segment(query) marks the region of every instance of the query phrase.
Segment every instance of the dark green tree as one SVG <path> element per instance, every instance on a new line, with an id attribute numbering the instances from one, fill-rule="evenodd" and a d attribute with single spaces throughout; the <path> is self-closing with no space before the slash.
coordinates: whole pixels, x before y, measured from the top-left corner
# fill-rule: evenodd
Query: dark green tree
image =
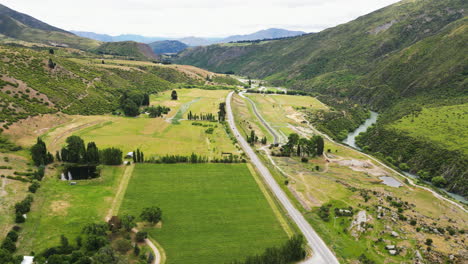
<path id="1" fill-rule="evenodd" d="M 120 220 L 121 220 L 122 227 L 128 232 L 132 230 L 132 228 L 136 227 L 135 218 L 134 216 L 126 214 L 127 215 L 123 215 Z"/>
<path id="2" fill-rule="evenodd" d="M 142 243 L 140 242 L 144 242 L 144 241 L 147 237 L 148 236 L 147 232 L 138 231 L 136 234 L 136 241 Z"/>
<path id="3" fill-rule="evenodd" d="M 127 98 L 122 106 L 122 110 L 123 110 L 125 115 L 127 116 L 134 117 L 139 115 L 139 108 L 137 104 L 132 100 Z"/>
<path id="4" fill-rule="evenodd" d="M 86 155 L 86 162 L 90 164 L 99 164 L 99 151 L 95 143 L 94 142 L 90 142 L 87 144 Z"/>
<path id="5" fill-rule="evenodd" d="M 49 58 L 48 62 L 48 66 L 50 69 L 54 69 L 56 67 L 56 63 L 53 62 L 52 59 Z"/>
<path id="6" fill-rule="evenodd" d="M 28 192 L 35 193 L 37 190 L 38 188 L 39 190 L 40 184 L 37 180 L 34 180 L 31 185 L 30 185 L 28 189 L 30 191 Z"/>
<path id="7" fill-rule="evenodd" d="M 162 210 L 158 207 L 153 206 L 153 207 L 144 208 L 140 216 L 143 220 L 147 221 L 153 224 L 155 224 L 161 221 L 162 215 Z"/>
<path id="8" fill-rule="evenodd" d="M 81 163 L 85 162 L 86 150 L 84 142 L 79 136 L 71 136 L 66 139 L 67 146 L 66 147 L 67 151 L 65 157 L 64 156 L 62 151 L 62 161 L 74 163 Z"/>
<path id="9" fill-rule="evenodd" d="M 47 152 L 46 144 L 39 138 L 37 138 L 37 140 L 36 144 L 31 147 L 31 154 L 33 161 L 36 166 L 46 165 L 51 163 L 52 161 L 53 163 L 53 156 L 49 155 L 50 153 Z"/>
<path id="10" fill-rule="evenodd" d="M 120 149 L 114 148 L 107 148 L 105 149 L 100 151 L 100 161 L 102 164 L 109 165 L 121 165 L 123 161 L 122 155 L 122 151 Z"/>
<path id="11" fill-rule="evenodd" d="M 8 237 L 7 238 L 6 237 L 2 243 L 1 248 L 6 250 L 10 252 L 11 253 L 15 252 L 16 250 L 16 246 L 14 242 Z"/>
<path id="12" fill-rule="evenodd" d="M 171 99 L 174 100 L 178 100 L 178 96 L 176 91 L 174 89 L 171 94 Z"/>
<path id="13" fill-rule="evenodd" d="M 144 106 L 149 106 L 150 104 L 150 98 L 149 94 L 146 94 L 145 92 L 142 104 Z"/>
<path id="14" fill-rule="evenodd" d="M 61 158 L 60 153 L 59 151 L 56 151 L 56 155 L 55 156 L 56 160 L 60 162 L 61 160 L 62 162 Z"/>
<path id="15" fill-rule="evenodd" d="M 221 122 L 225 121 L 226 117 L 226 111 L 225 106 L 226 106 L 225 102 L 223 102 L 219 104 L 218 119 L 219 122 Z"/>
<path id="16" fill-rule="evenodd" d="M 324 141 L 322 137 L 317 135 L 315 136 L 314 137 L 316 145 L 316 154 L 319 156 L 323 155 L 324 149 Z"/>

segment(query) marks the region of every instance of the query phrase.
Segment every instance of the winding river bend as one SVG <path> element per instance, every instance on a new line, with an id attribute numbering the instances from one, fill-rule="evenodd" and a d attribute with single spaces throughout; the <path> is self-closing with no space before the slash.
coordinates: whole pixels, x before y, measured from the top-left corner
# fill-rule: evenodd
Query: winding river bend
<path id="1" fill-rule="evenodd" d="M 375 123 L 376 123 L 378 117 L 378 113 L 371 111 L 371 116 L 367 119 L 366 119 L 364 123 L 360 125 L 357 129 L 352 132 L 348 134 L 347 138 L 342 141 L 343 143 L 360 150 L 360 148 L 356 145 L 356 141 L 355 140 L 358 135 L 363 132 L 367 131 L 368 128 Z"/>
<path id="2" fill-rule="evenodd" d="M 355 140 L 358 135 L 363 132 L 367 131 L 368 128 L 376 122 L 379 114 L 375 112 L 371 111 L 371 116 L 360 126 L 354 131 L 349 133 L 346 139 L 341 142 L 359 150 L 361 150 L 356 144 Z M 381 177 L 383 183 L 389 186 L 398 187 L 402 184 L 398 182 L 398 181 L 391 177 Z M 468 200 L 461 196 L 447 191 L 443 189 L 438 189 L 440 190 L 448 195 L 454 199 L 464 203 L 468 204 Z M 408 172 L 403 172 L 406 176 L 415 179 L 421 180 L 419 176 Z M 424 182 L 427 184 L 432 185 L 430 182 Z"/>

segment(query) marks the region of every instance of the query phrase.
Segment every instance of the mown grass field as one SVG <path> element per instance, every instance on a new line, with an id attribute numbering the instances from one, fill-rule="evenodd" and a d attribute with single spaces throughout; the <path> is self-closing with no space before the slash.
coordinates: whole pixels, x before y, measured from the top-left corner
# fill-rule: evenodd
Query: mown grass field
<path id="1" fill-rule="evenodd" d="M 266 248 L 279 245 L 287 239 L 286 233 L 283 229 L 246 165 L 242 164 L 178 164 L 172 165 L 138 164 L 135 169 L 122 205 L 120 215 L 126 213 L 138 216 L 143 208 L 151 206 L 159 206 L 163 212 L 163 219 L 161 227 L 146 228 L 149 233 L 165 250 L 167 257 L 167 264 L 179 263 L 204 264 L 228 263 L 237 259 L 242 259 L 250 255 L 263 252 Z"/>
<path id="2" fill-rule="evenodd" d="M 91 180 L 80 180 L 77 185 L 72 186 L 67 182 L 62 181 L 55 176 L 56 171 L 52 170 L 48 176 L 41 181 L 41 187 L 35 195 L 33 205 L 21 232 L 20 233 L 19 245 L 18 249 L 20 254 L 28 254 L 32 251 L 38 252 L 52 246 L 56 246 L 59 243 L 61 234 L 66 235 L 70 241 L 74 241 L 75 237 L 79 235 L 83 226 L 88 223 L 105 221 L 103 220 L 110 209 L 125 167 L 115 166 L 104 166 L 102 169 L 101 177 Z"/>
<path id="3" fill-rule="evenodd" d="M 433 141 L 438 143 L 451 150 L 460 150 L 467 154 L 468 154 L 468 132 L 468 104 L 463 104 L 461 105 L 444 106 L 440 107 L 424 108 L 419 114 L 406 116 L 403 118 L 391 124 L 391 127 L 407 132 L 410 135 L 414 137 L 426 137 Z"/>

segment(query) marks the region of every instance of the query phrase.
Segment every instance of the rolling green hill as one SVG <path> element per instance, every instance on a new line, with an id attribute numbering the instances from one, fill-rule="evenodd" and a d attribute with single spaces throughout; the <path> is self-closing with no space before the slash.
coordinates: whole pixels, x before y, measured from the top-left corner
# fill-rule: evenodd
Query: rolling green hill
<path id="1" fill-rule="evenodd" d="M 153 51 L 151 47 L 146 44 L 129 41 L 123 41 L 121 42 L 110 42 L 104 43 L 94 50 L 93 51 L 99 54 L 103 54 L 119 56 L 131 59 L 142 60 L 154 60 L 158 58 L 158 57 Z"/>
<path id="2" fill-rule="evenodd" d="M 51 26 L 28 15 L 17 12 L 5 6 L 0 4 L 0 34 L 4 35 L 4 37 L 31 42 L 39 43 L 56 46 L 73 47 L 71 48 L 88 49 L 99 47 L 100 42 L 86 38 L 79 37 L 71 33 L 61 29 Z"/>
<path id="3" fill-rule="evenodd" d="M 238 45 L 223 44 L 187 49 L 174 62 L 188 64 L 219 72 L 233 71 L 237 74 L 266 79 L 273 84 L 283 85 L 293 89 L 318 93 L 327 99 L 327 103 L 348 101 L 361 104 L 382 113 L 375 129 L 371 129 L 358 141 L 369 151 L 377 153 L 397 166 L 403 163 L 409 165 L 411 172 L 422 172 L 428 181 L 437 176 L 444 176 L 448 182 L 447 189 L 468 196 L 468 190 L 466 176 L 468 172 L 468 156 L 450 133 L 436 137 L 410 133 L 402 126 L 395 126 L 397 121 L 418 113 L 427 108 L 455 105 L 466 105 L 468 101 L 468 54 L 468 20 L 466 13 L 468 2 L 461 0 L 405 0 L 343 24 L 317 33 L 290 39 Z M 459 131 L 450 123 L 444 122 L 445 115 L 433 116 L 435 124 L 447 126 L 447 131 Z M 423 131 L 431 128 L 427 123 L 418 122 L 410 129 Z M 441 152 L 448 157 L 441 160 Z M 466 125 L 462 130 L 466 133 Z"/>
<path id="4" fill-rule="evenodd" d="M 162 41 L 158 41 L 154 42 L 148 44 L 156 54 L 171 53 L 177 53 L 184 50 L 188 47 L 187 45 L 179 41 L 175 40 L 166 40 Z"/>
<path id="5" fill-rule="evenodd" d="M 108 113 L 116 109 L 118 105 L 118 100 L 124 91 L 136 91 L 152 93 L 173 88 L 175 83 L 190 83 L 197 84 L 201 81 L 174 69 L 153 65 L 117 66 L 99 67 L 93 64 L 79 63 L 69 56 L 76 55 L 76 51 L 58 50 L 54 54 L 50 54 L 48 49 L 32 49 L 21 47 L 4 46 L 0 45 L 0 121 L 5 128 L 14 121 L 33 115 L 61 111 L 68 114 L 99 114 Z"/>

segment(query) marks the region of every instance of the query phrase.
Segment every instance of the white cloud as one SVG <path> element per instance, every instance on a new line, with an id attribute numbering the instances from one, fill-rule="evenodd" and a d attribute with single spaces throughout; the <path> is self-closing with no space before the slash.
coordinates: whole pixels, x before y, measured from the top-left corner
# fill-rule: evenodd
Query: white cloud
<path id="1" fill-rule="evenodd" d="M 80 30 L 111 34 L 139 34 L 149 36 L 169 36 L 173 37 L 188 36 L 224 36 L 236 34 L 245 34 L 266 28 L 275 27 L 315 32 L 331 26 L 347 22 L 357 17 L 398 1 L 394 0 L 169 0 L 39 0 L 2 0 L 2 4 L 16 10 L 30 15 L 52 25 L 68 30 Z"/>

